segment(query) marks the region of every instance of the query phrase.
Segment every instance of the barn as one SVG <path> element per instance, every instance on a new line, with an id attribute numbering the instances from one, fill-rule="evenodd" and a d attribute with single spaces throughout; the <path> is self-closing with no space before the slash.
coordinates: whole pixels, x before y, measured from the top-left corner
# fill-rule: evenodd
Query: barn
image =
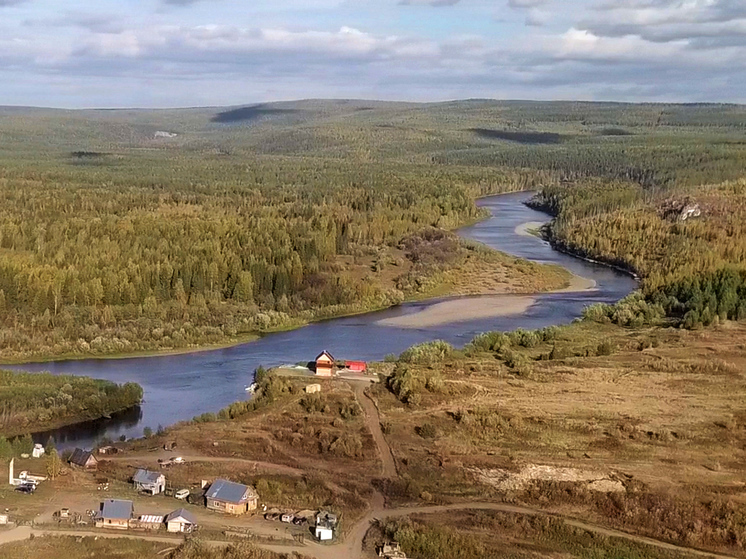
<path id="1" fill-rule="evenodd" d="M 363 361 L 346 361 L 345 366 L 349 371 L 359 373 L 365 373 L 367 370 L 367 364 Z"/>

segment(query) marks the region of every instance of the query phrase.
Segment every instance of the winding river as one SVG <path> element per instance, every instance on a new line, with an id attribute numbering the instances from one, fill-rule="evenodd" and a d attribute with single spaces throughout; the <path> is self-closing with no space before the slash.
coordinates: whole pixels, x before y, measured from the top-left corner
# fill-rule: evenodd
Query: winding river
<path id="1" fill-rule="evenodd" d="M 547 222 L 547 216 L 524 205 L 530 194 L 524 192 L 489 197 L 479 201 L 479 205 L 488 208 L 492 214 L 492 218 L 458 231 L 463 237 L 479 241 L 493 248 L 530 260 L 561 265 L 580 276 L 593 280 L 597 286 L 591 290 L 538 295 L 526 311 L 518 314 L 432 326 L 420 329 L 387 326 L 381 322 L 398 316 L 420 312 L 437 301 L 409 303 L 387 310 L 315 323 L 296 330 L 268 335 L 256 341 L 228 348 L 187 354 L 121 359 L 91 359 L 20 365 L 14 368 L 35 371 L 47 370 L 57 374 L 85 375 L 121 383 L 133 381 L 143 386 L 145 396 L 142 406 L 111 418 L 37 434 L 34 438 L 43 444 L 51 433 L 61 448 L 73 446 L 90 447 L 104 436 L 111 438 L 142 436 L 145 426 L 155 429 L 208 412 L 214 412 L 234 401 L 245 398 L 244 388 L 252 382 L 252 372 L 256 367 L 310 361 L 324 348 L 342 359 L 381 360 L 388 354 L 397 354 L 414 344 L 437 339 L 442 339 L 462 347 L 478 333 L 493 330 L 509 331 L 518 328 L 533 329 L 569 322 L 578 317 L 585 306 L 597 302 L 615 302 L 637 288 L 634 279 L 607 267 L 590 263 L 553 250 L 548 244 L 537 237 L 520 233 L 517 229 L 526 222 Z"/>

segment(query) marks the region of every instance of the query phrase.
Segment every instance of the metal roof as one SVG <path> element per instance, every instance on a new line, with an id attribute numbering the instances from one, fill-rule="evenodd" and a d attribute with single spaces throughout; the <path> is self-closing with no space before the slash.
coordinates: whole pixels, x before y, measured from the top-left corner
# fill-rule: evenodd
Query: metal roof
<path id="1" fill-rule="evenodd" d="M 133 501 L 110 499 L 102 502 L 100 516 L 101 518 L 110 519 L 128 520 L 132 517 L 133 509 Z"/>
<path id="2" fill-rule="evenodd" d="M 153 484 L 158 482 L 162 474 L 142 469 L 138 469 L 134 475 L 132 480 L 136 483 L 147 484 Z"/>
<path id="3" fill-rule="evenodd" d="M 246 502 L 247 498 L 257 496 L 253 489 L 245 485 L 240 484 L 223 479 L 216 479 L 205 494 L 207 498 L 239 504 L 238 503 Z"/>
<path id="4" fill-rule="evenodd" d="M 95 457 L 92 454 L 92 453 L 79 448 L 76 448 L 70 457 L 69 462 L 79 466 L 85 466 L 89 459 L 93 457 L 94 461 L 97 461 Z"/>
<path id="5" fill-rule="evenodd" d="M 166 517 L 166 522 L 177 521 L 182 519 L 191 524 L 196 526 L 197 522 L 195 517 L 192 513 L 188 511 L 183 508 L 181 508 L 169 513 Z"/>

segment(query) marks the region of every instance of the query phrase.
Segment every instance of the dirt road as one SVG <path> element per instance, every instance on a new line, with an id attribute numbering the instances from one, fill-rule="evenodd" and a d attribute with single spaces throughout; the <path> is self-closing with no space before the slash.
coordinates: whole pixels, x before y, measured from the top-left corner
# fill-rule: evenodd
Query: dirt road
<path id="1" fill-rule="evenodd" d="M 290 466 L 246 459 L 238 457 L 215 457 L 196 453 L 186 448 L 183 452 L 159 450 L 150 452 L 128 453 L 106 457 L 105 460 L 130 462 L 133 461 L 140 461 L 152 464 L 157 465 L 159 459 L 169 459 L 178 456 L 182 457 L 185 462 L 240 463 L 247 464 L 258 470 L 287 475 L 298 476 L 304 475 L 304 471 Z"/>
<path id="2" fill-rule="evenodd" d="M 463 503 L 451 505 L 441 505 L 373 510 L 356 524 L 345 541 L 332 545 L 323 545 L 311 541 L 302 546 L 293 547 L 286 545 L 258 544 L 263 548 L 276 551 L 287 551 L 294 549 L 316 559 L 357 559 L 362 557 L 362 544 L 365 536 L 374 521 L 416 514 L 438 513 L 461 510 L 490 510 L 525 515 L 548 515 L 545 511 L 531 508 L 499 503 Z M 570 518 L 562 518 L 567 525 L 607 537 L 613 537 L 662 549 L 710 559 L 737 559 L 733 556 L 713 553 L 680 546 L 646 537 L 631 534 L 586 523 Z M 178 544 L 182 538 L 148 535 L 125 532 L 47 530 L 25 527 L 20 527 L 0 534 L 0 544 L 28 539 L 32 535 L 67 535 L 118 538 L 122 537 Z M 224 546 L 230 542 L 216 541 L 205 542 L 217 546 Z"/>
<path id="3" fill-rule="evenodd" d="M 357 401 L 362 407 L 365 417 L 365 422 L 375 441 L 380 459 L 382 463 L 382 475 L 386 478 L 393 478 L 397 477 L 397 473 L 396 464 L 391 450 L 385 438 L 381 429 L 379 413 L 374 401 L 369 396 L 365 394 L 365 388 L 370 386 L 370 382 L 350 382 L 353 386 Z"/>

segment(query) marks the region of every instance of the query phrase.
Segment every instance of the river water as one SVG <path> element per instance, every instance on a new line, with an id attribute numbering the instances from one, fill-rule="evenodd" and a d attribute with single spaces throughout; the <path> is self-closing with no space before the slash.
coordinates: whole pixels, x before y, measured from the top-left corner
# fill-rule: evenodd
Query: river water
<path id="1" fill-rule="evenodd" d="M 527 222 L 547 222 L 547 215 L 524 206 L 531 194 L 523 192 L 489 197 L 479 201 L 479 205 L 488 208 L 492 214 L 492 218 L 458 231 L 462 236 L 479 241 L 493 248 L 530 260 L 561 265 L 576 274 L 595 281 L 596 289 L 577 293 L 562 293 L 538 295 L 535 302 L 527 311 L 520 314 L 414 329 L 385 326 L 378 323 L 383 319 L 421 311 L 436 301 L 408 303 L 392 309 L 316 323 L 291 331 L 267 335 L 256 341 L 228 348 L 187 354 L 121 359 L 91 359 L 20 365 L 12 368 L 61 374 L 85 375 L 121 383 L 132 381 L 139 383 L 144 389 L 144 402 L 140 407 L 111 418 L 37 434 L 34 438 L 43 444 L 51 433 L 61 449 L 73 446 L 92 447 L 100 438 L 141 437 L 146 426 L 155 429 L 208 412 L 215 412 L 233 402 L 246 397 L 245 387 L 252 382 L 252 372 L 260 365 L 267 366 L 310 361 L 324 348 L 340 359 L 381 360 L 388 354 L 398 354 L 414 344 L 439 339 L 445 340 L 456 346 L 463 346 L 479 333 L 492 330 L 509 331 L 519 328 L 532 329 L 567 323 L 578 317 L 585 306 L 597 302 L 613 303 L 636 289 L 635 279 L 607 267 L 593 264 L 553 250 L 546 242 L 536 237 L 518 234 L 515 228 Z"/>

